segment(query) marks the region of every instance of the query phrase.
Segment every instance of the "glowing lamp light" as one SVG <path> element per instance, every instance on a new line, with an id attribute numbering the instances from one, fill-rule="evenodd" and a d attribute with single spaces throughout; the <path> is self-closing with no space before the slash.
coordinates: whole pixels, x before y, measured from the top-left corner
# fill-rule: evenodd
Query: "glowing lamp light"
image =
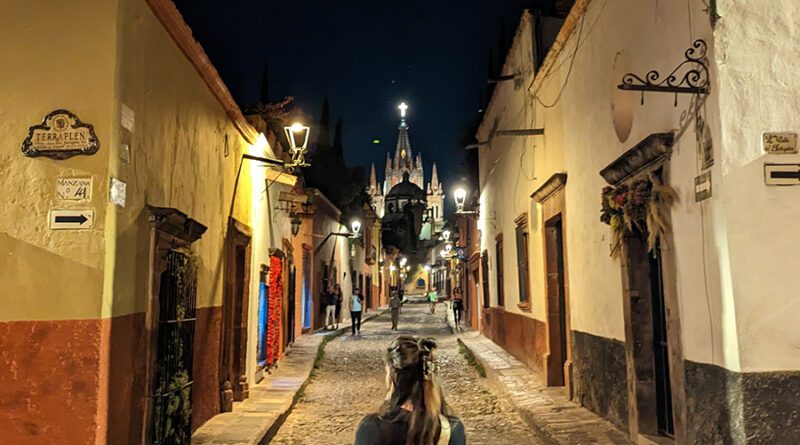
<path id="1" fill-rule="evenodd" d="M 390 271 L 393 272 L 397 270 L 396 266 L 392 265 L 390 265 L 389 268 Z"/>
<path id="2" fill-rule="evenodd" d="M 310 127 L 305 126 L 298 122 L 296 122 L 290 126 L 284 128 L 285 133 L 288 141 L 292 160 L 288 167 L 304 167 L 309 166 L 305 161 L 310 132 Z"/>
<path id="3" fill-rule="evenodd" d="M 444 240 L 447 241 L 449 240 L 451 235 L 451 231 L 449 229 L 445 229 L 444 231 L 443 229 L 442 235 Z"/>
<path id="4" fill-rule="evenodd" d="M 430 272 L 431 268 L 432 267 L 428 264 L 427 263 L 424 267 L 424 268 L 426 272 Z"/>
<path id="5" fill-rule="evenodd" d="M 399 261 L 399 263 L 401 267 L 405 267 L 407 263 L 407 258 L 403 257 L 401 257 Z"/>
<path id="6" fill-rule="evenodd" d="M 357 220 L 353 220 L 351 223 L 351 229 L 352 237 L 356 238 L 357 237 L 359 236 L 361 228 L 361 222 Z"/>
<path id="7" fill-rule="evenodd" d="M 376 145 L 381 143 L 382 142 L 378 139 L 373 139 L 371 143 Z"/>
<path id="8" fill-rule="evenodd" d="M 459 188 L 454 191 L 454 198 L 456 206 L 458 210 L 462 210 L 465 204 L 467 193 L 465 189 L 463 188 Z"/>
<path id="9" fill-rule="evenodd" d="M 450 243 L 447 243 L 445 246 L 445 252 L 450 253 L 452 251 L 453 247 L 454 246 Z"/>

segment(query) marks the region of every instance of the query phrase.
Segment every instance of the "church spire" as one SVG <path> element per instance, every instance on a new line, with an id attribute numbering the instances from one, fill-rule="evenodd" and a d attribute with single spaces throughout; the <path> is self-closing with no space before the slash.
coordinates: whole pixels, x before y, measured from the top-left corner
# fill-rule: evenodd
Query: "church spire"
<path id="1" fill-rule="evenodd" d="M 371 190 L 375 189 L 377 185 L 376 174 L 375 165 L 376 164 L 372 163 L 370 173 L 370 180 L 369 185 Z"/>
<path id="2" fill-rule="evenodd" d="M 397 145 L 396 147 L 395 160 L 399 169 L 404 165 L 411 169 L 413 168 L 412 154 L 408 132 L 409 127 L 406 120 L 406 111 L 408 107 L 405 103 L 401 103 L 399 107 L 401 115 L 401 120 L 398 129 L 399 131 Z"/>
<path id="3" fill-rule="evenodd" d="M 439 182 L 437 168 L 435 161 L 432 166 L 432 174 L 431 179 L 430 186 L 432 190 L 437 191 L 441 189 L 441 185 Z"/>

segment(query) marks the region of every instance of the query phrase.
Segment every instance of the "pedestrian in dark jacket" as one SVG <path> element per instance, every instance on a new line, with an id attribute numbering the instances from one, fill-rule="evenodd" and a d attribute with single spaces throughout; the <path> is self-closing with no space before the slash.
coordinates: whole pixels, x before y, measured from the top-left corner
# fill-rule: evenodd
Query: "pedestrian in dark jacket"
<path id="1" fill-rule="evenodd" d="M 341 320 L 341 314 L 343 299 L 343 297 L 340 286 L 337 283 L 334 294 L 335 308 L 335 328 L 339 330 L 339 324 Z"/>
<path id="2" fill-rule="evenodd" d="M 452 304 L 454 315 L 454 319 L 456 328 L 460 327 L 461 320 L 464 308 L 464 304 L 463 295 L 460 288 L 455 288 L 454 293 Z"/>
<path id="3" fill-rule="evenodd" d="M 389 301 L 389 306 L 391 313 L 392 330 L 397 330 L 398 326 L 400 311 L 402 304 L 401 296 L 399 290 L 393 287 Z"/>
<path id="4" fill-rule="evenodd" d="M 332 328 L 336 327 L 335 310 L 335 305 L 337 288 L 338 290 L 340 285 L 336 284 L 327 290 L 324 296 L 324 304 L 326 308 L 325 317 L 325 329 Z"/>

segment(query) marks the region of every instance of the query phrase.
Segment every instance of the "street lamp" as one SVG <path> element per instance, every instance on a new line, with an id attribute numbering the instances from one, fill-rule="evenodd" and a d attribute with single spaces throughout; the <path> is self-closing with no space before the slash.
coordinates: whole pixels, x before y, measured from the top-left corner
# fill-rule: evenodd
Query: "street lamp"
<path id="1" fill-rule="evenodd" d="M 444 229 L 442 233 L 443 239 L 448 242 L 451 235 L 451 231 L 448 229 Z"/>
<path id="2" fill-rule="evenodd" d="M 352 222 L 351 220 L 351 227 L 352 237 L 354 238 L 358 238 L 360 234 L 361 226 L 361 222 L 357 220 L 353 220 Z"/>
<path id="3" fill-rule="evenodd" d="M 285 133 L 290 145 L 291 162 L 285 165 L 286 167 L 292 169 L 296 167 L 306 167 L 310 165 L 305 160 L 310 131 L 310 127 L 302 125 L 301 123 L 296 122 L 290 126 L 284 128 Z"/>
<path id="4" fill-rule="evenodd" d="M 297 214 L 293 214 L 293 215 L 290 222 L 291 222 L 291 232 L 293 237 L 297 236 L 299 232 L 302 221 L 298 215 Z"/>
<path id="5" fill-rule="evenodd" d="M 456 206 L 457 211 L 462 211 L 464 207 L 467 195 L 467 191 L 463 188 L 459 188 L 454 191 L 454 198 Z"/>
<path id="6" fill-rule="evenodd" d="M 470 211 L 464 210 L 466 203 L 467 194 L 467 190 L 463 188 L 459 188 L 454 191 L 454 199 L 456 206 L 456 214 L 466 214 L 477 215 L 479 211 L 475 210 Z"/>
<path id="7" fill-rule="evenodd" d="M 402 267 L 405 267 L 407 263 L 407 258 L 403 257 L 401 257 L 399 261 L 399 265 Z"/>

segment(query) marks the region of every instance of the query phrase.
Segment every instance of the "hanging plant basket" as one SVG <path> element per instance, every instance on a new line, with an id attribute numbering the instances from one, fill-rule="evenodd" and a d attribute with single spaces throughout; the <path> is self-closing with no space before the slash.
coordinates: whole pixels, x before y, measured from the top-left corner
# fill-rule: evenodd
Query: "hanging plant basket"
<path id="1" fill-rule="evenodd" d="M 670 186 L 662 184 L 656 176 L 651 174 L 646 178 L 640 179 L 627 184 L 611 187 L 605 187 L 602 192 L 602 205 L 600 221 L 611 227 L 612 235 L 612 256 L 618 255 L 620 246 L 625 235 L 632 233 L 636 229 L 647 236 L 647 243 L 650 250 L 654 248 L 659 238 L 670 229 L 667 216 L 674 203 L 678 201 L 678 195 Z"/>

